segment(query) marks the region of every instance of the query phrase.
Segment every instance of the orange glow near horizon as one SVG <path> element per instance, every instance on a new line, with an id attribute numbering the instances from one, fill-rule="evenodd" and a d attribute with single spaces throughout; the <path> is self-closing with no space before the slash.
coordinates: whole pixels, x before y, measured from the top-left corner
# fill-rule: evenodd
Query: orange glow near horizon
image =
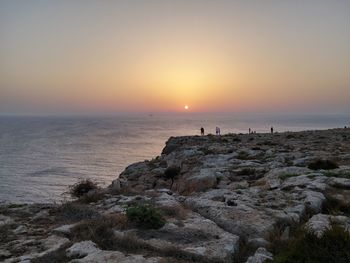
<path id="1" fill-rule="evenodd" d="M 2 36 L 0 51 L 0 113 L 13 112 L 53 112 L 62 110 L 88 112 L 150 111 L 161 112 L 262 111 L 323 109 L 350 110 L 348 101 L 350 97 L 350 33 L 350 17 L 348 13 L 350 2 L 324 2 L 316 4 L 273 1 L 264 2 L 224 1 L 168 1 L 132 1 L 122 4 L 117 1 L 107 2 L 102 5 L 96 3 L 77 0 L 74 4 L 69 2 L 19 4 L 10 2 L 0 4 L 0 15 Z"/>

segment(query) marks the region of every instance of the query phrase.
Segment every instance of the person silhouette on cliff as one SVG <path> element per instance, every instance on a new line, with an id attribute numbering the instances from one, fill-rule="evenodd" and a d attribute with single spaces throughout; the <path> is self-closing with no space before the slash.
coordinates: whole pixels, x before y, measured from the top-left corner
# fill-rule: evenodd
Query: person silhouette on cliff
<path id="1" fill-rule="evenodd" d="M 201 135 L 204 135 L 204 128 L 202 126 L 200 130 L 201 131 Z"/>
<path id="2" fill-rule="evenodd" d="M 271 134 L 275 133 L 274 132 L 274 129 L 272 125 L 271 127 Z"/>

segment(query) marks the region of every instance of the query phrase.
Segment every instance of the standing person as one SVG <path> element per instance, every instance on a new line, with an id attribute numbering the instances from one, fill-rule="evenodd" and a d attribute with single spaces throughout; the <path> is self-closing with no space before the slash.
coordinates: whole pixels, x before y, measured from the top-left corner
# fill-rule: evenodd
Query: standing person
<path id="1" fill-rule="evenodd" d="M 202 126 L 200 130 L 201 131 L 201 135 L 204 135 L 204 128 Z"/>
<path id="2" fill-rule="evenodd" d="M 273 126 L 271 126 L 271 134 L 273 134 L 274 130 Z"/>

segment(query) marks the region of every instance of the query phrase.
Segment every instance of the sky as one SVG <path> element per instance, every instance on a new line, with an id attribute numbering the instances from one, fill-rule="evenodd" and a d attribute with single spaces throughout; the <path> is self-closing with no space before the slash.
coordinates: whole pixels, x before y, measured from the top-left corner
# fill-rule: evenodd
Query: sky
<path id="1" fill-rule="evenodd" d="M 25 0 L 0 0 L 0 114 L 88 113 L 141 112 L 350 112 L 350 1 L 296 0 L 257 1 L 195 0 L 129 0 L 119 1 L 63 0 L 57 1 Z"/>

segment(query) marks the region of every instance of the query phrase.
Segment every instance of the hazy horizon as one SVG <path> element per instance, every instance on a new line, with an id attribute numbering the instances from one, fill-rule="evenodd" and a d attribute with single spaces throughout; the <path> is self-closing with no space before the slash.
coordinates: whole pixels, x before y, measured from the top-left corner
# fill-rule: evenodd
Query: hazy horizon
<path id="1" fill-rule="evenodd" d="M 181 112 L 204 113 L 252 113 L 257 112 L 274 113 L 319 114 L 350 113 L 350 1 L 211 1 L 187 0 L 171 1 L 165 0 L 135 1 L 28 1 L 0 1 L 0 115 L 111 114 L 136 113 L 176 113 Z"/>

